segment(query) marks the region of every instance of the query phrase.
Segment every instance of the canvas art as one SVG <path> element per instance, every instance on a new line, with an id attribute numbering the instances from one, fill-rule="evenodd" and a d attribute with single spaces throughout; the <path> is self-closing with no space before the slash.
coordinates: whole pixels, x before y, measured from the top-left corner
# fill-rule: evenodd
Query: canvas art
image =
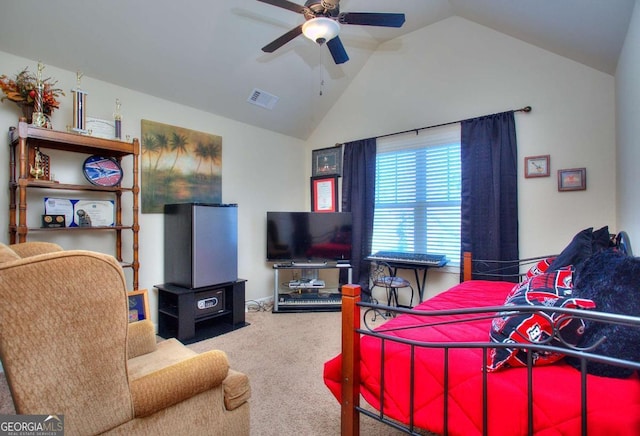
<path id="1" fill-rule="evenodd" d="M 141 182 L 142 186 L 141 193 L 142 213 L 162 213 L 165 204 L 192 202 L 213 203 L 221 203 L 222 140 L 221 136 L 196 131 L 146 120 L 141 120 L 142 156 L 141 163 L 142 171 Z"/>

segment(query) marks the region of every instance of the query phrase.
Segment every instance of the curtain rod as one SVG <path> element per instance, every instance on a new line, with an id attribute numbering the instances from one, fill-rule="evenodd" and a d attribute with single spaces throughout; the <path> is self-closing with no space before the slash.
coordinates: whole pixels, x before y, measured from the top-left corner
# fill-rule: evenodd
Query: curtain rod
<path id="1" fill-rule="evenodd" d="M 434 125 L 401 131 L 377 136 L 374 138 L 380 138 L 392 136 L 412 132 L 416 132 L 416 134 L 421 130 L 433 128 L 450 125 L 473 119 L 474 118 L 467 118 L 469 119 L 460 120 Z M 526 106 L 519 109 L 513 110 L 513 112 L 524 112 L 526 113 L 531 112 L 532 108 L 531 106 Z M 339 143 L 335 146 L 340 146 L 345 143 Z"/>

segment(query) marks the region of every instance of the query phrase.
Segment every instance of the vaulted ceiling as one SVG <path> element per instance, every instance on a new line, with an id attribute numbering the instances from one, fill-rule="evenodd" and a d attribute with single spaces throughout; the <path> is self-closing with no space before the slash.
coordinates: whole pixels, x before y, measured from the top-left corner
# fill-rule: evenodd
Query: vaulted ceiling
<path id="1" fill-rule="evenodd" d="M 335 65 L 328 50 L 300 36 L 269 55 L 260 48 L 303 22 L 303 15 L 254 0 L 191 0 L 185 1 L 155 0 L 118 0 L 98 1 L 76 0 L 21 0 L 4 2 L 0 15 L 0 50 L 72 71 L 80 70 L 87 76 L 294 137 L 306 139 L 381 43 L 453 16 L 462 17 L 609 74 L 614 73 L 636 0 L 545 0 L 525 1 L 501 0 L 341 0 L 339 9 L 346 12 L 403 12 L 407 20 L 401 29 L 351 25 L 342 25 L 340 37 L 350 58 L 345 64 Z M 271 110 L 249 104 L 247 100 L 255 88 L 277 96 L 279 100 Z"/>

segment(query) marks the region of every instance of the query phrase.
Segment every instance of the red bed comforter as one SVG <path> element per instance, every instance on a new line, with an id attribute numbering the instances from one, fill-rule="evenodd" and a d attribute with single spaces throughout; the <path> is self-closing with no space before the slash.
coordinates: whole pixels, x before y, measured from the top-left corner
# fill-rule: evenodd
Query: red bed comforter
<path id="1" fill-rule="evenodd" d="M 562 361 L 553 365 L 536 367 L 533 371 L 534 413 L 534 430 L 536 435 L 579 435 L 581 430 L 580 372 Z M 640 435 L 640 380 L 637 374 L 628 379 L 618 379 L 588 375 L 588 429 L 590 435 Z M 449 355 L 448 430 L 450 434 L 468 436 L 482 433 L 482 351 L 478 349 L 451 349 Z M 527 435 L 527 368 L 508 368 L 488 374 L 488 435 Z M 443 351 L 438 349 L 416 349 L 415 377 L 414 426 L 440 434 L 444 432 Z M 409 346 L 387 342 L 385 346 L 385 415 L 408 424 L 409 408 Z M 504 282 L 470 281 L 461 284 L 419 305 L 415 309 L 434 310 L 502 305 L 513 284 Z M 453 341 L 488 342 L 491 319 L 473 322 L 397 331 L 391 335 L 431 342 L 449 342 Z M 364 336 L 361 341 L 361 393 L 367 403 L 380 410 L 380 340 Z M 341 355 L 325 363 L 324 374 L 325 383 L 337 399 L 341 401 Z M 385 323 L 384 328 L 424 324 L 424 318 L 408 315 L 402 315 Z"/>

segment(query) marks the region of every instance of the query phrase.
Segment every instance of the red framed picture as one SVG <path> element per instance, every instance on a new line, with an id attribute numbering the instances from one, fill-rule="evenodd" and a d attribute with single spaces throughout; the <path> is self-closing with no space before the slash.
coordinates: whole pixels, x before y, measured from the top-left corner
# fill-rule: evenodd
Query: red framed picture
<path id="1" fill-rule="evenodd" d="M 318 212 L 338 212 L 338 175 L 332 176 L 323 176 L 311 177 L 311 211 Z"/>

